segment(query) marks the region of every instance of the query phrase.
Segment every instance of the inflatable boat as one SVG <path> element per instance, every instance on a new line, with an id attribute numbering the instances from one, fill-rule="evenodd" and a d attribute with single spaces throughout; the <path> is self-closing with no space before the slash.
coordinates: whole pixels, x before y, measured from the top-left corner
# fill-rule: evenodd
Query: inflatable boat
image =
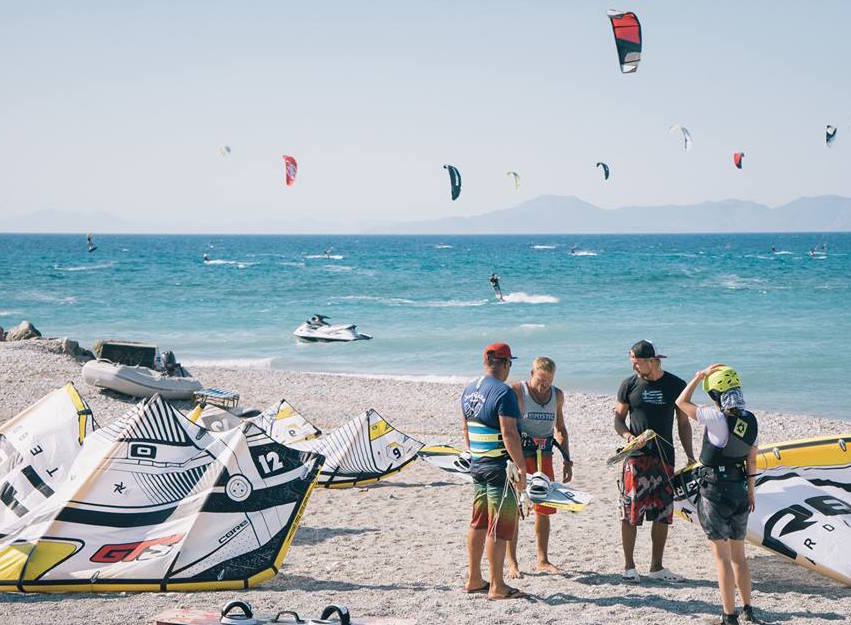
<path id="1" fill-rule="evenodd" d="M 155 393 L 168 400 L 192 399 L 193 393 L 202 389 L 202 384 L 180 367 L 185 376 L 162 373 L 143 366 L 133 366 L 115 363 L 109 360 L 99 359 L 87 362 L 83 367 L 83 378 L 86 383 L 96 387 L 108 389 L 134 397 L 152 397 Z"/>

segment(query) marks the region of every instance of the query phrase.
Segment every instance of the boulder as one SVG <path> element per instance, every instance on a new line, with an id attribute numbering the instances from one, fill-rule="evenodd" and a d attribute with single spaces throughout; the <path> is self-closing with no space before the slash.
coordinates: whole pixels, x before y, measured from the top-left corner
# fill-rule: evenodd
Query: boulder
<path id="1" fill-rule="evenodd" d="M 1 325 L 0 328 L 0 342 L 4 341 L 5 339 L 5 335 L 4 330 Z"/>
<path id="2" fill-rule="evenodd" d="M 30 321 L 22 321 L 19 325 L 7 331 L 5 336 L 5 340 L 10 341 L 15 341 L 24 340 L 41 337 L 41 334 Z"/>
<path id="3" fill-rule="evenodd" d="M 61 339 L 62 351 L 67 354 L 77 359 L 83 359 L 87 361 L 94 359 L 94 354 L 90 351 L 80 347 L 78 342 L 66 337 Z"/>

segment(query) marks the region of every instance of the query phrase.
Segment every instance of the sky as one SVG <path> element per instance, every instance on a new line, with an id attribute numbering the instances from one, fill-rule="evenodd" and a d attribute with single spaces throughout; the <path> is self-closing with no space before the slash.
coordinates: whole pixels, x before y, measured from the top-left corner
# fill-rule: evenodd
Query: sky
<path id="1" fill-rule="evenodd" d="M 0 219 L 62 212 L 90 219 L 98 215 L 160 224 L 179 223 L 189 231 L 204 231 L 209 224 L 245 220 L 297 220 L 305 216 L 346 227 L 373 222 L 417 220 L 501 210 L 542 194 L 574 195 L 602 207 L 689 203 L 735 198 L 779 206 L 800 196 L 831 194 L 851 196 L 851 117 L 846 25 L 851 22 L 851 2 L 633 2 L 617 5 L 592 1 L 488 2 L 465 1 L 281 2 L 0 2 Z M 644 45 L 637 74 L 621 74 L 607 9 L 634 10 L 642 23 Z M 457 165 L 464 179 L 461 197 L 452 203 L 444 163 Z M 281 154 L 293 154 L 300 164 L 297 183 L 284 186 Z M 696 144 L 688 154 L 668 128 L 676 122 L 689 128 Z M 828 150 L 823 139 L 827 122 L 839 127 L 836 143 Z M 604 183 L 595 162 L 607 161 L 613 175 Z M 743 171 L 732 167 L 734 151 L 746 152 Z M 505 174 L 510 169 L 521 174 L 519 191 Z M 232 147 L 229 157 L 219 154 L 220 144 Z"/>

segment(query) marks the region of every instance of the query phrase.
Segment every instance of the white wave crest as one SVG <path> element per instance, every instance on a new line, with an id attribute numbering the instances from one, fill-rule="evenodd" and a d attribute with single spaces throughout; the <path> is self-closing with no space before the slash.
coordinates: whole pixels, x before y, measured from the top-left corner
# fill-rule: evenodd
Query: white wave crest
<path id="1" fill-rule="evenodd" d="M 451 249 L 455 247 L 453 245 L 445 244 L 436 244 L 438 245 L 434 245 L 435 249 Z"/>
<path id="2" fill-rule="evenodd" d="M 320 259 L 337 260 L 341 260 L 345 257 L 343 255 L 333 254 L 329 255 L 319 254 L 312 255 L 307 255 L 303 258 L 310 259 Z"/>
<path id="3" fill-rule="evenodd" d="M 76 272 L 81 271 L 90 271 L 94 270 L 107 269 L 116 265 L 115 261 L 108 261 L 89 265 L 66 266 L 64 267 L 55 263 L 54 269 L 58 271 Z"/>
<path id="4" fill-rule="evenodd" d="M 531 330 L 542 329 L 546 327 L 546 324 L 532 323 L 522 323 L 519 327 L 524 330 Z"/>
<path id="5" fill-rule="evenodd" d="M 354 267 L 343 265 L 327 265 L 323 267 L 326 271 L 333 272 L 345 272 L 352 271 Z"/>
<path id="6" fill-rule="evenodd" d="M 597 253 L 593 251 L 583 250 L 576 250 L 571 252 L 571 255 L 576 256 L 595 256 L 599 255 Z"/>
<path id="7" fill-rule="evenodd" d="M 546 304 L 552 304 L 557 303 L 560 301 L 558 297 L 547 295 L 531 295 L 524 292 L 517 292 L 505 295 L 503 301 L 507 303 Z"/>
<path id="8" fill-rule="evenodd" d="M 557 245 L 546 245 L 540 244 L 542 245 L 532 245 L 532 249 L 539 250 L 551 250 L 556 249 Z"/>
<path id="9" fill-rule="evenodd" d="M 248 358 L 198 359 L 183 360 L 183 365 L 187 367 L 212 367 L 235 368 L 243 368 L 266 369 L 272 368 L 274 358 L 271 357 L 267 358 L 258 358 L 254 359 Z"/>

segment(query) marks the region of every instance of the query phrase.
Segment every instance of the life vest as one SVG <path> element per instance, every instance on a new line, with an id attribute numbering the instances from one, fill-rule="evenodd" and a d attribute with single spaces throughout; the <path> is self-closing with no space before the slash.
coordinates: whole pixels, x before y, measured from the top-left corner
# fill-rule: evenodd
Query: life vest
<path id="1" fill-rule="evenodd" d="M 700 457 L 701 463 L 706 467 L 712 468 L 721 473 L 729 473 L 734 479 L 743 479 L 746 475 L 744 464 L 757 437 L 758 431 L 758 423 L 755 415 L 746 409 L 735 414 L 725 413 L 729 437 L 726 445 L 722 448 L 717 447 L 709 441 L 708 432 L 704 432 L 703 442 Z"/>

